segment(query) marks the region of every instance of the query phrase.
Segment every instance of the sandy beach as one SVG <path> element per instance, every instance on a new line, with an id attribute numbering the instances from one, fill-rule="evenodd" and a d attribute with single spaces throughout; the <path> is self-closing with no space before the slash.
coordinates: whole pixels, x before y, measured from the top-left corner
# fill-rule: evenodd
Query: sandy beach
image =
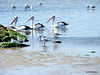
<path id="1" fill-rule="evenodd" d="M 66 53 L 55 53 L 43 52 L 37 51 L 39 52 L 29 52 L 14 50 L 6 49 L 8 50 L 0 50 L 0 75 L 23 75 L 21 74 L 28 75 L 71 75 L 69 74 L 74 75 L 100 75 L 100 58 L 98 57 L 91 57 L 88 55 L 87 55 L 83 57 L 79 55 L 77 56 L 70 56 Z"/>

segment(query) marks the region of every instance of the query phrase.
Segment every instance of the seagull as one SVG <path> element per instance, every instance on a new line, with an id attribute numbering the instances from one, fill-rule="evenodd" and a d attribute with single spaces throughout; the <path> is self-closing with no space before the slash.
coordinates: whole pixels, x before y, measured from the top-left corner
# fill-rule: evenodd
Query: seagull
<path id="1" fill-rule="evenodd" d="M 14 9 L 17 7 L 15 5 L 11 5 L 11 8 Z"/>
<path id="2" fill-rule="evenodd" d="M 38 2 L 38 5 L 41 6 L 42 4 L 42 2 Z"/>
<path id="3" fill-rule="evenodd" d="M 90 6 L 91 9 L 95 9 L 97 7 L 93 5 L 90 5 Z"/>

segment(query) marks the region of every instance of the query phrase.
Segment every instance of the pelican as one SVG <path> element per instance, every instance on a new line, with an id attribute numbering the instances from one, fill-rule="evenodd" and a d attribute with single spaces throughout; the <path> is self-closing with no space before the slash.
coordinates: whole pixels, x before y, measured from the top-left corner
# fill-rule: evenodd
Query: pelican
<path id="1" fill-rule="evenodd" d="M 44 24 L 38 23 L 33 26 L 33 21 L 32 19 L 32 24 L 31 24 L 33 28 L 34 29 L 36 30 L 39 29 L 46 27 L 43 25 Z M 26 24 L 30 19 L 31 21 L 31 17 L 25 22 Z M 34 20 L 34 17 L 33 18 Z"/>
<path id="2" fill-rule="evenodd" d="M 59 28 L 64 27 L 69 24 L 62 21 L 56 23 L 58 24 L 54 24 L 55 19 L 55 15 L 52 15 L 48 21 L 45 23 L 48 23 L 52 18 L 53 20 L 51 24 L 51 27 L 55 28 Z"/>
<path id="3" fill-rule="evenodd" d="M 43 24 L 39 23 L 36 24 L 32 27 L 37 30 L 37 29 L 41 29 L 45 27 Z"/>
<path id="4" fill-rule="evenodd" d="M 15 31 L 20 31 L 32 29 L 31 27 L 24 25 L 22 25 L 16 28 L 16 24 L 18 20 L 18 16 L 15 16 L 10 25 L 9 28 Z M 32 15 L 30 19 L 32 20 L 32 25 L 33 23 L 33 17 Z M 14 23 L 14 26 L 11 25 Z"/>

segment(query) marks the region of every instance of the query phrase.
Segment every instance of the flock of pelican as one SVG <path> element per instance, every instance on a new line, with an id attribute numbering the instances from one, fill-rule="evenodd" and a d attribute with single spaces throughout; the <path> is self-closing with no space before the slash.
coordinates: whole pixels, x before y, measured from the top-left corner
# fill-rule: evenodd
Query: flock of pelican
<path id="1" fill-rule="evenodd" d="M 16 27 L 16 25 L 18 20 L 18 16 L 15 16 L 13 20 L 11 22 L 9 28 L 15 31 L 20 31 L 32 29 L 38 30 L 36 29 L 40 30 L 38 29 L 42 29 L 46 26 L 42 25 L 44 24 L 38 23 L 34 25 L 33 24 L 34 20 L 34 16 L 32 16 L 25 22 L 23 23 L 26 23 L 31 20 L 31 26 L 23 25 L 22 25 L 18 27 Z M 56 28 L 62 28 L 68 25 L 69 24 L 62 21 L 58 22 L 55 24 L 54 23 L 55 19 L 55 15 L 52 15 L 48 21 L 45 23 L 47 23 L 52 19 L 53 19 L 51 25 L 51 27 Z M 14 26 L 11 25 L 14 23 Z"/>
<path id="2" fill-rule="evenodd" d="M 31 21 L 31 26 L 23 25 L 22 25 L 18 27 L 16 27 L 16 24 L 18 20 L 18 16 L 15 16 L 13 20 L 11 22 L 9 28 L 15 31 L 24 31 L 25 30 L 36 29 L 36 30 L 39 29 L 46 27 L 42 24 L 40 23 L 38 23 L 33 26 L 34 16 L 32 16 L 24 23 L 27 23 L 30 19 Z M 11 25 L 14 23 L 14 26 Z"/>
<path id="3" fill-rule="evenodd" d="M 20 31 L 27 31 L 27 30 L 41 30 L 41 29 L 44 29 L 46 27 L 42 24 L 41 23 L 38 23 L 33 25 L 34 22 L 34 16 L 32 16 L 25 21 L 24 24 L 31 20 L 31 25 L 30 26 L 27 26 L 27 25 L 21 25 L 22 26 L 16 27 L 17 26 L 17 22 L 18 22 L 18 16 L 14 16 L 13 20 L 11 22 L 9 26 L 9 29 L 13 30 L 13 31 L 17 31 L 20 32 Z M 51 28 L 59 28 L 62 29 L 65 28 L 68 25 L 68 23 L 61 21 L 56 23 L 55 25 L 54 22 L 55 21 L 55 15 L 53 15 L 48 20 L 46 23 L 48 23 L 51 20 L 53 21 L 51 22 Z M 40 39 L 40 41 L 44 41 L 44 46 L 45 46 L 45 42 L 51 41 L 46 36 L 38 34 L 38 38 Z M 55 39 L 55 42 L 54 43 L 61 43 L 61 41 L 59 42 L 59 41 L 56 41 L 56 39 L 58 39 L 59 37 L 57 36 L 62 35 L 62 34 L 56 32 L 56 33 L 53 33 L 52 38 Z M 14 40 L 11 40 L 13 42 L 13 41 L 15 42 Z M 21 41 L 22 39 L 20 39 Z M 18 38 L 19 39 L 19 37 Z M 53 20 L 52 19 L 53 19 Z"/>

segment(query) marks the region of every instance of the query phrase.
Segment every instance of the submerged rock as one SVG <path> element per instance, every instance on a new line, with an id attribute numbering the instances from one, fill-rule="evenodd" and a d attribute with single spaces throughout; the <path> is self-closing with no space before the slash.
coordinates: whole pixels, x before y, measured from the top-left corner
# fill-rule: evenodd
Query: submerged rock
<path id="1" fill-rule="evenodd" d="M 0 43 L 0 47 L 2 48 L 6 48 L 15 47 L 22 47 L 31 46 L 29 45 L 18 43 L 6 42 L 2 42 L 4 43 Z"/>

